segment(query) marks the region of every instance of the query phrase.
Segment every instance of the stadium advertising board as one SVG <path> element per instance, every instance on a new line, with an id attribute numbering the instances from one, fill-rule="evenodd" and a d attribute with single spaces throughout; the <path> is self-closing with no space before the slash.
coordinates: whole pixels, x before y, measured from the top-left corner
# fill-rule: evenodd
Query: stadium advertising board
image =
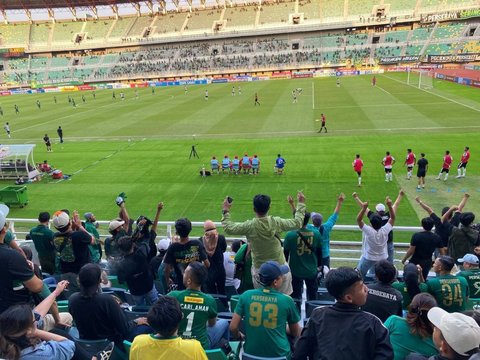
<path id="1" fill-rule="evenodd" d="M 0 96 L 8 96 L 12 95 L 10 91 L 0 91 Z"/>
<path id="2" fill-rule="evenodd" d="M 270 76 L 270 78 L 275 79 L 290 79 L 292 78 L 292 74 L 291 71 L 281 71 L 279 72 L 273 72 Z"/>
<path id="3" fill-rule="evenodd" d="M 439 12 L 441 13 L 422 14 L 420 21 L 422 23 L 433 23 L 437 22 L 455 20 L 471 18 L 480 17 L 480 9 L 470 9 L 468 10 L 451 11 Z"/>
<path id="4" fill-rule="evenodd" d="M 472 53 L 470 54 L 466 54 L 438 55 L 428 55 L 427 60 L 427 62 L 434 63 L 456 63 L 473 62 L 480 61 L 480 53 Z"/>
<path id="5" fill-rule="evenodd" d="M 293 72 L 292 75 L 293 78 L 312 78 L 313 76 L 313 72 L 307 72 L 303 71 L 305 72 Z"/>
<path id="6" fill-rule="evenodd" d="M 381 57 L 379 61 L 380 64 L 393 64 L 400 63 L 413 62 L 417 62 L 420 60 L 420 56 L 397 56 L 393 57 Z"/>
<path id="7" fill-rule="evenodd" d="M 25 48 L 6 48 L 4 49 L 0 49 L 0 58 L 6 58 L 23 57 L 25 54 Z"/>

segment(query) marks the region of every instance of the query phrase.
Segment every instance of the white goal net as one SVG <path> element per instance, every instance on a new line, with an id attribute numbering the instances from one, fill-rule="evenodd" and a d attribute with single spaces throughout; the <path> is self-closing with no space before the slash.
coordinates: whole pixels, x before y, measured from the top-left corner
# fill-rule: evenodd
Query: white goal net
<path id="1" fill-rule="evenodd" d="M 407 81 L 408 85 L 414 86 L 423 89 L 433 89 L 433 80 L 435 75 L 433 71 L 414 69 L 410 69 L 407 73 Z"/>

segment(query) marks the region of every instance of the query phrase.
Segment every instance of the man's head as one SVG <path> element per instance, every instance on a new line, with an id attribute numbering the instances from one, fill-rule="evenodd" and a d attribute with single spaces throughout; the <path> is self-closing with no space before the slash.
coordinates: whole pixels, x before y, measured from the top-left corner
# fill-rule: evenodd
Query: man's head
<path id="1" fill-rule="evenodd" d="M 148 324 L 159 334 L 163 337 L 167 338 L 175 335 L 178 329 L 180 323 L 183 317 L 183 314 L 178 301 L 176 298 L 169 296 L 162 296 L 157 301 L 150 309 L 147 315 Z"/>
<path id="2" fill-rule="evenodd" d="M 374 268 L 375 270 L 375 275 L 379 282 L 386 284 L 390 284 L 395 281 L 397 273 L 397 271 L 394 265 L 392 264 L 387 260 L 381 260 L 376 263 Z"/>
<path id="3" fill-rule="evenodd" d="M 359 306 L 363 306 L 366 302 L 368 292 L 368 288 L 366 287 L 360 274 L 357 270 L 347 267 L 340 267 L 330 271 L 326 277 L 326 287 L 328 291 L 337 301 L 352 304 Z"/>
<path id="4" fill-rule="evenodd" d="M 231 248 L 232 252 L 237 253 L 240 248 L 242 245 L 242 244 L 241 240 L 234 240 L 231 245 Z"/>
<path id="5" fill-rule="evenodd" d="M 266 215 L 268 212 L 270 207 L 271 199 L 268 195 L 259 194 L 255 196 L 253 200 L 254 212 L 261 216 Z"/>
<path id="6" fill-rule="evenodd" d="M 389 150 L 388 152 L 387 150 L 386 155 L 389 156 L 390 154 Z"/>
<path id="7" fill-rule="evenodd" d="M 468 151 L 469 149 L 469 147 L 467 146 L 465 146 L 464 151 Z"/>
<path id="8" fill-rule="evenodd" d="M 384 204 L 380 203 L 378 204 L 377 204 L 375 208 L 377 213 L 380 213 L 378 214 L 382 215 L 384 214 L 386 209 Z"/>
<path id="9" fill-rule="evenodd" d="M 412 151 L 412 149 L 407 149 L 407 153 L 411 153 Z"/>
<path id="10" fill-rule="evenodd" d="M 120 231 L 122 230 L 123 226 L 125 223 L 125 221 L 124 221 L 119 218 L 118 218 L 111 221 L 110 220 L 109 227 L 109 232 L 113 235 L 114 235 Z"/>
<path id="11" fill-rule="evenodd" d="M 420 154 L 423 159 L 426 155 L 425 154 L 425 153 L 422 153 Z"/>
<path id="12" fill-rule="evenodd" d="M 91 297 L 98 292 L 98 288 L 101 281 L 101 268 L 97 264 L 89 263 L 81 267 L 78 277 L 80 288 L 82 295 L 87 297 Z"/>
<path id="13" fill-rule="evenodd" d="M 47 223 L 50 219 L 50 214 L 47 212 L 40 212 L 38 218 L 39 223 L 43 223 L 41 224 Z"/>
<path id="14" fill-rule="evenodd" d="M 218 232 L 216 226 L 214 222 L 210 220 L 206 220 L 204 223 L 204 229 L 205 237 L 210 238 L 210 237 L 215 238 L 213 237 L 218 237 Z"/>
<path id="15" fill-rule="evenodd" d="M 478 352 L 480 341 L 480 328 L 476 321 L 471 317 L 460 313 L 449 313 L 438 307 L 434 307 L 428 311 L 428 318 L 434 326 L 433 341 L 440 353 L 440 355 L 447 356 L 452 359 L 467 357 Z"/>
<path id="16" fill-rule="evenodd" d="M 88 212 L 84 214 L 84 218 L 85 218 L 87 222 L 92 222 L 92 223 L 96 222 L 96 218 L 94 214 L 90 212 Z"/>
<path id="17" fill-rule="evenodd" d="M 134 242 L 131 236 L 123 236 L 119 238 L 117 242 L 118 249 L 122 252 L 123 255 L 127 255 L 131 253 L 133 250 L 134 246 Z"/>
<path id="18" fill-rule="evenodd" d="M 323 217 L 320 213 L 312 212 L 311 215 L 312 224 L 316 227 L 320 227 L 322 225 L 323 221 Z"/>
<path id="19" fill-rule="evenodd" d="M 373 214 L 369 219 L 371 225 L 374 230 L 379 230 L 382 226 L 382 218 L 377 214 Z"/>
<path id="20" fill-rule="evenodd" d="M 356 158 L 359 159 L 360 158 L 360 154 L 356 154 Z"/>
<path id="21" fill-rule="evenodd" d="M 275 261 L 267 261 L 261 265 L 259 271 L 259 275 L 260 283 L 265 287 L 271 287 L 277 289 L 282 285 L 283 281 L 283 275 L 287 274 L 290 270 L 288 265 L 281 265 Z"/>
<path id="22" fill-rule="evenodd" d="M 466 227 L 470 226 L 473 222 L 475 218 L 475 215 L 471 212 L 466 212 L 461 214 L 459 219 L 461 224 L 465 227 Z"/>
<path id="23" fill-rule="evenodd" d="M 192 229 L 192 225 L 189 219 L 185 218 L 180 218 L 175 222 L 175 226 L 176 234 L 180 236 L 180 238 L 187 238 L 189 235 Z"/>
<path id="24" fill-rule="evenodd" d="M 430 217 L 426 217 L 421 220 L 421 222 L 422 228 L 426 231 L 431 231 L 434 225 L 434 222 L 432 218 Z"/>
<path id="25" fill-rule="evenodd" d="M 479 259 L 476 255 L 472 254 L 465 254 L 464 257 L 457 260 L 460 263 L 462 263 L 464 268 L 467 269 L 475 268 L 479 268 Z"/>
<path id="26" fill-rule="evenodd" d="M 59 232 L 63 233 L 67 231 L 70 227 L 70 220 L 69 216 L 65 211 L 61 210 L 57 211 L 53 214 L 52 224 Z"/>
<path id="27" fill-rule="evenodd" d="M 447 274 L 451 271 L 455 264 L 454 260 L 452 257 L 445 255 L 440 255 L 435 261 L 433 265 L 433 268 L 434 272 Z"/>
<path id="28" fill-rule="evenodd" d="M 187 289 L 192 288 L 199 288 L 204 284 L 207 279 L 208 275 L 208 271 L 204 264 L 195 261 L 190 263 L 187 267 L 184 272 L 183 279 L 183 283 Z"/>
<path id="29" fill-rule="evenodd" d="M 450 151 L 448 150 L 444 152 L 446 153 L 444 154 L 449 155 L 450 153 Z"/>
<path id="30" fill-rule="evenodd" d="M 165 253 L 170 245 L 171 244 L 171 240 L 169 239 L 163 239 L 159 241 L 157 245 L 157 248 L 160 253 Z"/>

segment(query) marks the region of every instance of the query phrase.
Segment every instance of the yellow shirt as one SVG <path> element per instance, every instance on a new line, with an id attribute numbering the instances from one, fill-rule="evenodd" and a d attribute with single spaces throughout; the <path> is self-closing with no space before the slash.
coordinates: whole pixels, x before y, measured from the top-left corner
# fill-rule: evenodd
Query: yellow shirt
<path id="1" fill-rule="evenodd" d="M 134 340 L 131 347 L 129 359 L 132 360 L 169 360 L 173 359 L 198 360 L 207 360 L 207 357 L 200 343 L 196 340 L 186 340 L 179 337 L 164 339 L 155 337 L 151 335 L 138 335 Z"/>

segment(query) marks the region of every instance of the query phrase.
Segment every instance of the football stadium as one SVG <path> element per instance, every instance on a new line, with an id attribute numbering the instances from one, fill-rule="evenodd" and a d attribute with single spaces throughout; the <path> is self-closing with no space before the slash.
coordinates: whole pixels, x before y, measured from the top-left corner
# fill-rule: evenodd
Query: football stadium
<path id="1" fill-rule="evenodd" d="M 476 146 L 480 140 L 480 0 L 68 0 L 4 0 L 0 2 L 0 226 L 0 265 L 7 276 L 0 286 L 0 359 L 38 359 L 36 353 L 56 359 L 172 359 L 405 359 L 412 352 L 449 359 L 467 359 L 478 350 L 480 328 L 464 315 L 458 319 L 470 331 L 454 331 L 455 342 L 437 321 L 439 317 L 474 309 L 480 304 L 479 260 L 480 168 Z M 33 309 L 39 332 L 28 344 L 8 337 L 26 302 Z M 356 328 L 353 323 L 336 326 L 329 309 L 335 302 L 363 308 L 355 314 L 372 328 Z M 161 313 L 175 314 L 178 309 L 183 317 L 175 328 Z M 343 328 L 358 332 L 353 343 L 343 344 Z M 432 338 L 433 327 L 442 331 L 446 346 L 440 347 Z M 362 282 L 369 287 L 351 294 L 353 285 Z M 91 295 L 92 280 L 105 294 Z M 376 320 L 388 329 L 384 343 Z M 333 321 L 325 335 L 318 322 Z M 377 343 L 362 340 L 370 330 Z M 397 329 L 409 325 L 411 337 Z M 167 292 L 179 301 L 162 300 Z M 178 331 L 178 342 L 166 344 Z M 50 353 L 37 344 L 50 343 Z M 417 280 L 407 284 L 411 270 Z M 30 252 L 34 263 L 24 263 Z"/>

